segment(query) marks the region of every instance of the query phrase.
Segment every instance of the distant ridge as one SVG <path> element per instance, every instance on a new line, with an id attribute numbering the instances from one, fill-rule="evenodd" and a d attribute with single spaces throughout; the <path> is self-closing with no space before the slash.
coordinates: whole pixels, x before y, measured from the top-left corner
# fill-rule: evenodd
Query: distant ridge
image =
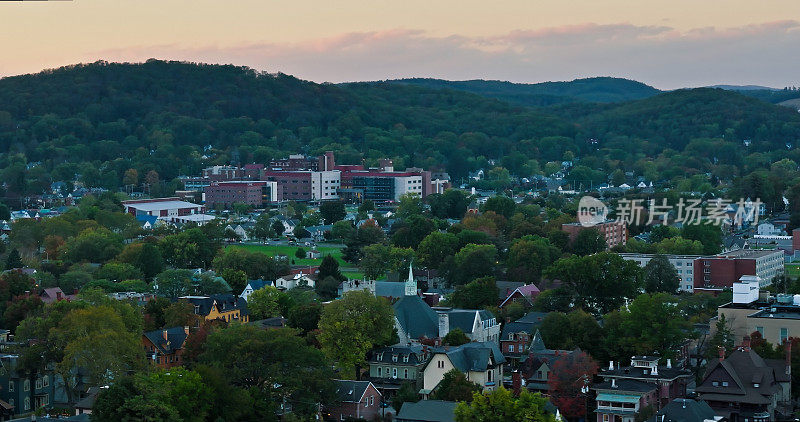
<path id="1" fill-rule="evenodd" d="M 530 106 L 548 106 L 561 104 L 586 102 L 593 103 L 614 103 L 649 98 L 662 92 L 660 90 L 640 82 L 621 78 L 605 77 L 594 77 L 569 81 L 528 84 L 491 80 L 478 80 L 456 81 L 428 78 L 414 78 L 384 81 L 388 83 L 414 85 L 430 88 L 447 89 L 464 91 L 521 105 Z"/>
<path id="2" fill-rule="evenodd" d="M 713 85 L 708 88 L 718 88 L 727 90 L 738 91 L 750 91 L 757 90 L 776 91 L 780 91 L 780 88 L 775 88 L 763 86 L 755 85 Z"/>

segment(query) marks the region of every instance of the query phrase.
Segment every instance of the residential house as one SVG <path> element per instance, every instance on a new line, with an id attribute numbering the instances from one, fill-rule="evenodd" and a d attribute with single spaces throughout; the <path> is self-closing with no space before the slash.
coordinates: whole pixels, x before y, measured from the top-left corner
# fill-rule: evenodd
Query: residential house
<path id="1" fill-rule="evenodd" d="M 513 322 L 508 321 L 503 325 L 500 338 L 500 344 L 501 350 L 506 358 L 511 363 L 518 362 L 520 358 L 526 355 L 530 347 L 534 337 L 547 314 L 540 312 L 531 312 Z"/>
<path id="2" fill-rule="evenodd" d="M 524 302 L 531 306 L 540 292 L 539 288 L 533 284 L 529 284 L 518 287 L 505 297 L 505 298 L 498 307 L 502 308 L 508 304 L 516 302 Z"/>
<path id="3" fill-rule="evenodd" d="M 500 336 L 500 327 L 495 318 L 489 311 L 480 310 L 455 309 L 438 307 L 434 309 L 438 315 L 439 337 L 444 337 L 451 331 L 457 328 L 466 334 L 472 341 L 483 342 L 492 342 L 497 343 Z"/>
<path id="4" fill-rule="evenodd" d="M 10 354 L 0 354 L 0 414 L 7 414 L 19 415 L 32 412 L 41 407 L 51 408 L 55 392 L 55 375 L 50 367 L 36 377 L 30 377 L 27 373 L 18 370 L 18 356 Z"/>
<path id="5" fill-rule="evenodd" d="M 195 314 L 203 317 L 206 321 L 221 320 L 228 322 L 237 321 L 243 323 L 249 322 L 249 315 L 246 302 L 243 298 L 234 296 L 230 294 L 218 294 L 220 295 L 202 296 L 185 296 L 178 298 L 194 305 Z"/>
<path id="6" fill-rule="evenodd" d="M 656 410 L 660 409 L 676 398 L 686 396 L 687 386 L 692 378 L 691 372 L 681 368 L 673 367 L 671 359 L 667 359 L 665 365 L 659 365 L 660 358 L 656 356 L 632 356 L 630 366 L 623 367 L 610 362 L 608 368 L 598 374 L 606 381 L 613 379 L 622 380 L 633 380 L 650 383 L 656 388 L 656 400 L 652 403 Z"/>
<path id="7" fill-rule="evenodd" d="M 717 416 L 715 411 L 705 402 L 684 398 L 679 398 L 674 400 L 661 409 L 658 413 L 648 420 L 648 422 L 717 422 L 723 420 L 723 416 Z"/>
<path id="8" fill-rule="evenodd" d="M 176 366 L 181 366 L 183 363 L 182 355 L 184 352 L 185 343 L 189 335 L 189 326 L 185 327 L 175 327 L 147 332 L 142 335 L 142 343 L 148 359 L 154 365 L 166 369 Z"/>
<path id="9" fill-rule="evenodd" d="M 349 418 L 354 419 L 374 420 L 379 416 L 381 407 L 382 398 L 381 394 L 370 381 L 334 380 L 337 388 L 336 392 L 339 402 L 337 406 L 326 409 L 326 420 L 334 421 L 341 421 Z"/>
<path id="10" fill-rule="evenodd" d="M 704 400 L 718 415 L 723 416 L 732 422 L 741 422 L 745 421 L 760 422 L 773 421 L 790 415 L 792 410 L 791 395 L 791 381 L 790 348 L 787 348 L 786 360 L 774 359 L 764 359 L 750 349 L 750 340 L 747 336 L 739 347 L 726 358 L 721 348 L 720 357 L 709 362 L 703 380 L 696 389 L 699 399 Z"/>
<path id="11" fill-rule="evenodd" d="M 100 392 L 100 388 L 96 387 L 91 387 L 87 392 L 87 396 L 78 401 L 75 405 L 75 415 L 90 415 L 92 411 L 96 399 Z"/>
<path id="12" fill-rule="evenodd" d="M 260 279 L 256 280 L 249 280 L 243 291 L 239 296 L 246 301 L 250 294 L 251 294 L 255 291 L 271 285 L 273 283 Z"/>
<path id="13" fill-rule="evenodd" d="M 613 379 L 593 385 L 592 389 L 596 391 L 596 422 L 635 422 L 638 414 L 646 409 L 656 407 L 657 401 L 657 386 L 653 383 L 627 379 Z"/>
<path id="14" fill-rule="evenodd" d="M 151 230 L 155 228 L 164 225 L 163 220 L 159 220 L 158 216 L 143 214 L 139 214 L 141 215 L 136 215 L 136 219 L 140 224 L 142 229 L 147 230 Z"/>
<path id="15" fill-rule="evenodd" d="M 430 355 L 428 346 L 418 344 L 408 345 L 397 344 L 393 346 L 382 347 L 371 351 L 368 358 L 369 370 L 369 379 L 384 396 L 388 398 L 395 395 L 403 383 L 412 383 L 418 391 L 421 370 Z"/>
<path id="16" fill-rule="evenodd" d="M 395 419 L 398 422 L 455 422 L 455 416 L 454 412 L 458 402 L 435 400 L 423 400 L 418 402 L 405 402 Z"/>
<path id="17" fill-rule="evenodd" d="M 289 290 L 298 287 L 306 287 L 315 288 L 315 281 L 311 278 L 305 275 L 301 274 L 293 274 L 295 275 L 285 276 L 281 277 L 275 280 L 275 287 L 281 290 Z"/>
<path id="18" fill-rule="evenodd" d="M 45 303 L 48 304 L 63 300 L 72 300 L 76 295 L 67 295 L 58 287 L 54 287 L 52 288 L 45 288 L 40 295 L 41 300 Z"/>
<path id="19" fill-rule="evenodd" d="M 515 356 L 518 363 L 518 372 L 512 372 L 512 384 L 514 384 L 513 376 L 519 373 L 520 381 L 520 386 L 524 386 L 530 391 L 545 394 L 549 393 L 549 380 L 550 373 L 557 362 L 568 359 L 572 359 L 580 349 L 576 349 L 573 351 L 548 349 L 545 345 L 538 329 L 537 329 L 525 354 Z"/>
<path id="20" fill-rule="evenodd" d="M 419 392 L 427 397 L 436 389 L 446 373 L 451 370 L 455 369 L 464 373 L 469 380 L 479 385 L 484 392 L 492 391 L 502 384 L 504 358 L 496 342 L 472 342 L 455 347 L 444 346 L 431 348 L 431 357 L 422 369 L 422 388 Z"/>

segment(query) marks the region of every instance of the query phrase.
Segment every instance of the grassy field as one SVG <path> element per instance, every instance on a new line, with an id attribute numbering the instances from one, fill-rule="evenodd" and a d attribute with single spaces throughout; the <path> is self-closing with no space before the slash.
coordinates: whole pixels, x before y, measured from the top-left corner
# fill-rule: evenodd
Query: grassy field
<path id="1" fill-rule="evenodd" d="M 267 245 L 249 244 L 242 244 L 240 245 L 230 245 L 229 248 L 237 248 L 264 253 L 271 256 L 280 255 L 287 255 L 292 265 L 309 266 L 315 266 L 321 264 L 321 259 L 313 259 L 307 258 L 301 259 L 296 257 L 295 253 L 298 247 L 301 247 L 308 252 L 311 247 L 301 246 Z M 342 274 L 349 278 L 363 278 L 363 274 L 356 268 L 349 268 L 349 264 L 342 259 L 341 247 L 323 246 L 318 246 L 317 250 L 321 252 L 322 256 L 329 255 L 333 256 L 339 263 Z"/>
<path id="2" fill-rule="evenodd" d="M 790 277 L 795 278 L 800 277 L 800 264 L 785 264 L 785 274 Z"/>

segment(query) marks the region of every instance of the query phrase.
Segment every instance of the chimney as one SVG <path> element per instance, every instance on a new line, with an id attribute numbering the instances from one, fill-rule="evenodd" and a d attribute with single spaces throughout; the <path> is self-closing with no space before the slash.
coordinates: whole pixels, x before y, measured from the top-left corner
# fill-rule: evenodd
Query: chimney
<path id="1" fill-rule="evenodd" d="M 673 368 L 672 367 L 672 364 L 671 359 L 667 359 L 667 363 L 666 367 L 669 369 Z"/>
<path id="2" fill-rule="evenodd" d="M 512 373 L 512 387 L 514 394 L 518 396 L 519 395 L 521 390 L 522 380 L 521 374 L 519 370 L 514 370 Z"/>
<path id="3" fill-rule="evenodd" d="M 723 361 L 725 358 L 725 351 L 724 347 L 720 346 L 718 346 L 719 361 Z"/>
<path id="4" fill-rule="evenodd" d="M 439 337 L 445 337 L 449 332 L 449 313 L 443 312 L 438 314 L 439 332 Z"/>
<path id="5" fill-rule="evenodd" d="M 611 387 L 613 388 L 617 388 L 616 382 L 616 378 L 612 378 L 612 382 Z"/>
<path id="6" fill-rule="evenodd" d="M 613 360 L 611 361 L 609 361 L 609 367 L 608 369 L 610 370 L 614 370 L 614 364 Z"/>
<path id="7" fill-rule="evenodd" d="M 785 370 L 787 375 L 791 375 L 791 349 L 792 343 L 788 338 L 785 342 L 785 365 L 786 369 Z"/>
<path id="8" fill-rule="evenodd" d="M 743 338 L 741 346 L 741 349 L 745 351 L 749 351 L 751 346 L 751 340 L 749 336 L 747 335 L 746 334 Z"/>
<path id="9" fill-rule="evenodd" d="M 168 341 L 168 332 L 165 328 L 162 332 L 163 338 L 165 342 Z"/>
<path id="10" fill-rule="evenodd" d="M 184 331 L 187 337 L 189 334 L 189 326 L 184 326 Z"/>

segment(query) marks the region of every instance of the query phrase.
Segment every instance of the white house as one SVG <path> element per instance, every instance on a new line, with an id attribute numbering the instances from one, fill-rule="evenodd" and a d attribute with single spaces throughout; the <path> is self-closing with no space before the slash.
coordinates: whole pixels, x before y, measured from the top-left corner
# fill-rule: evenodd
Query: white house
<path id="1" fill-rule="evenodd" d="M 302 274 L 296 274 L 278 278 L 275 282 L 275 287 L 281 290 L 288 290 L 292 289 L 296 287 L 308 287 L 315 288 L 315 281 L 307 276 Z"/>

